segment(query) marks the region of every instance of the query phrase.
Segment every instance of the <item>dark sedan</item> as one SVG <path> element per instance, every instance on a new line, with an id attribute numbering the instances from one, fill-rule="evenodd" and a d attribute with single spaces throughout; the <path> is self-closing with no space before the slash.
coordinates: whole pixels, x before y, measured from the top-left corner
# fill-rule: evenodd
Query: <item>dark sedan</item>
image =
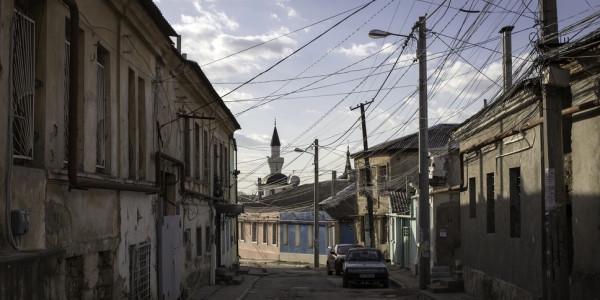
<path id="1" fill-rule="evenodd" d="M 349 249 L 363 247 L 362 245 L 358 244 L 338 244 L 333 247 L 328 256 L 326 263 L 327 275 L 331 275 L 335 269 L 336 276 L 341 274 L 346 255 Z"/>
<path id="2" fill-rule="evenodd" d="M 382 283 L 385 289 L 389 287 L 389 277 L 386 265 L 390 260 L 385 258 L 379 249 L 371 248 L 358 248 L 349 250 L 347 254 L 343 269 L 344 273 L 343 278 L 343 287 L 347 288 L 349 283 Z"/>

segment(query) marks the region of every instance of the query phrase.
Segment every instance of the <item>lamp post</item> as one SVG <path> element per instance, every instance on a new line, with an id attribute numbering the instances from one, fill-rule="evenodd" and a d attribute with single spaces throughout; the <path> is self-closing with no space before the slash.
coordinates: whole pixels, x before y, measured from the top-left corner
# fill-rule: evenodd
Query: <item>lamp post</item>
<path id="1" fill-rule="evenodd" d="M 418 83 L 419 93 L 419 194 L 418 206 L 419 242 L 419 289 L 424 291 L 429 283 L 430 249 L 430 241 L 429 182 L 429 178 L 428 169 L 429 165 L 428 148 L 428 124 L 427 101 L 427 80 L 426 49 L 426 36 L 425 17 L 422 15 L 417 23 L 418 29 L 417 54 L 419 62 L 419 79 Z M 382 38 L 391 35 L 397 36 L 410 37 L 405 35 L 395 34 L 380 30 L 371 30 L 368 35 L 373 38 Z"/>
<path id="2" fill-rule="evenodd" d="M 318 139 L 315 139 L 314 144 L 314 154 L 299 148 L 294 149 L 295 152 L 308 153 L 314 156 L 314 226 L 313 224 L 314 235 L 313 233 L 314 239 L 313 245 L 314 251 L 314 268 L 319 268 L 319 206 L 319 202 L 318 171 Z"/>

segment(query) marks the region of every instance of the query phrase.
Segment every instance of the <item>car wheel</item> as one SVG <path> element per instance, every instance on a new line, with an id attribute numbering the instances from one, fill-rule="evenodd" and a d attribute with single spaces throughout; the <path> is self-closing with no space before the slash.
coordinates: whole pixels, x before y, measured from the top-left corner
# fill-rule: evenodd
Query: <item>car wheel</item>
<path id="1" fill-rule="evenodd" d="M 389 288 L 390 282 L 389 278 L 387 278 L 383 283 L 383 287 L 385 288 Z"/>
<path id="2" fill-rule="evenodd" d="M 333 273 L 334 272 L 330 269 L 329 264 L 330 263 L 326 263 L 327 273 L 327 275 L 332 275 Z"/>
<path id="3" fill-rule="evenodd" d="M 348 288 L 348 281 L 345 275 L 343 278 L 343 288 Z"/>

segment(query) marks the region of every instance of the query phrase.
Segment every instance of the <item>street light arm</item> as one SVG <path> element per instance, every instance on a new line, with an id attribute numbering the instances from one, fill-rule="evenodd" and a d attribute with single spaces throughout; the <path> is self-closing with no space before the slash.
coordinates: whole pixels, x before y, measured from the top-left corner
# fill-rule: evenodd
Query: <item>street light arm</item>
<path id="1" fill-rule="evenodd" d="M 403 37 L 410 38 L 411 36 L 399 34 L 391 33 L 386 31 L 375 29 L 369 31 L 369 37 L 376 39 L 379 38 L 384 38 L 391 35 L 395 36 L 399 36 Z"/>

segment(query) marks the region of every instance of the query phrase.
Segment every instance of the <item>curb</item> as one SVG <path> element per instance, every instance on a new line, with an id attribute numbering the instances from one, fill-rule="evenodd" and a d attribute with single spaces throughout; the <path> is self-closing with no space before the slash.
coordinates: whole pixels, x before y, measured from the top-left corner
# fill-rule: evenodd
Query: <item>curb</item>
<path id="1" fill-rule="evenodd" d="M 249 287 L 235 300 L 242 300 L 246 295 L 254 286 L 257 280 L 261 278 L 263 276 L 260 276 L 255 278 L 250 287 Z"/>
<path id="2" fill-rule="evenodd" d="M 398 288 L 399 289 L 404 289 L 406 288 L 403 284 L 398 281 L 394 279 L 390 276 L 389 278 L 390 282 L 390 284 Z"/>

